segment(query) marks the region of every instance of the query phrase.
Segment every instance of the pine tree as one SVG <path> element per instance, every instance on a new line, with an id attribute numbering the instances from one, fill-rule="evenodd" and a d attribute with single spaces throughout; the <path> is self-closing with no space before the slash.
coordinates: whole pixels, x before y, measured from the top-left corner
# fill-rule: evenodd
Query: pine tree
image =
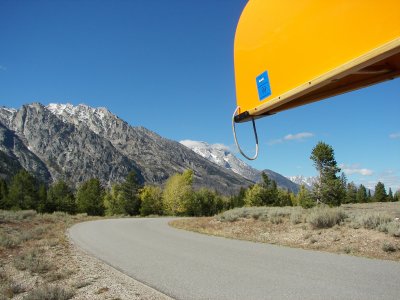
<path id="1" fill-rule="evenodd" d="M 47 200 L 44 206 L 44 211 L 50 213 L 56 211 L 60 211 L 65 212 L 71 214 L 75 214 L 77 210 L 76 204 L 75 197 L 71 189 L 65 181 L 61 180 L 51 185 L 48 191 L 47 196 Z"/>
<path id="2" fill-rule="evenodd" d="M 12 179 L 9 188 L 8 195 L 8 199 L 9 203 L 13 209 L 32 209 L 37 210 L 39 202 L 38 191 L 38 185 L 36 179 L 29 173 L 25 170 L 20 170 Z"/>
<path id="3" fill-rule="evenodd" d="M 393 198 L 394 198 L 393 201 L 395 202 L 400 201 L 400 190 L 396 191 Z"/>
<path id="4" fill-rule="evenodd" d="M 375 202 L 386 202 L 387 200 L 387 196 L 384 184 L 382 182 L 378 182 L 375 187 L 375 190 L 374 197 L 373 197 Z"/>
<path id="5" fill-rule="evenodd" d="M 327 204 L 335 206 L 339 206 L 343 200 L 345 196 L 345 189 L 344 182 L 338 177 L 337 177 L 336 173 L 340 172 L 340 168 L 338 168 L 337 163 L 334 157 L 334 152 L 333 148 L 329 145 L 323 142 L 319 142 L 313 149 L 311 154 L 310 159 L 314 161 L 314 165 L 319 173 L 319 178 L 318 182 L 314 185 L 313 192 L 313 197 L 317 203 L 321 202 Z"/>
<path id="6" fill-rule="evenodd" d="M 44 184 L 40 184 L 38 192 L 38 196 L 39 200 L 38 201 L 38 206 L 37 210 L 42 213 L 45 212 L 44 209 L 45 206 L 47 202 L 47 189 L 45 185 Z"/>
<path id="7" fill-rule="evenodd" d="M 356 197 L 356 201 L 359 203 L 363 203 L 367 202 L 368 198 L 367 191 L 365 186 L 361 184 L 359 188 L 358 189 Z"/>
<path id="8" fill-rule="evenodd" d="M 124 202 L 125 200 L 125 206 L 124 208 L 126 213 L 130 215 L 138 215 L 140 212 L 140 203 L 139 192 L 142 187 L 139 182 L 137 176 L 136 172 L 132 171 L 127 175 L 125 182 L 124 181 L 121 185 L 121 192 L 123 199 Z"/>
<path id="9" fill-rule="evenodd" d="M 95 179 L 90 179 L 82 184 L 78 189 L 76 197 L 77 208 L 78 212 L 85 213 L 89 215 L 96 215 L 100 216 L 104 215 L 104 208 L 103 199 L 105 191 L 100 182 L 97 178 L 93 178 Z"/>
<path id="10" fill-rule="evenodd" d="M 316 203 L 312 198 L 309 192 L 304 185 L 301 185 L 301 187 L 299 192 L 297 195 L 297 201 L 300 206 L 304 208 L 310 208 L 316 205 Z"/>
<path id="11" fill-rule="evenodd" d="M 8 191 L 7 182 L 1 178 L 0 179 L 0 209 L 2 209 L 6 210 L 11 208 L 11 205 L 8 200 Z"/>
<path id="12" fill-rule="evenodd" d="M 345 201 L 343 202 L 348 203 L 354 203 L 358 202 L 357 199 L 357 189 L 356 185 L 352 182 L 350 183 L 348 183 L 347 186 Z"/>
<path id="13" fill-rule="evenodd" d="M 373 198 L 372 200 L 371 190 L 368 190 L 367 202 L 372 202 Z"/>
<path id="14" fill-rule="evenodd" d="M 261 196 L 262 200 L 260 205 L 267 206 L 275 206 L 273 205 L 279 206 L 278 190 L 277 185 L 275 181 L 270 179 L 266 173 L 262 172 L 262 182 L 260 183 L 260 187 L 262 188 L 261 192 Z"/>
<path id="15" fill-rule="evenodd" d="M 394 199 L 393 194 L 391 188 L 389 188 L 388 196 L 387 197 L 387 201 L 390 202 L 394 202 Z"/>
<path id="16" fill-rule="evenodd" d="M 246 191 L 246 189 L 242 187 L 241 187 L 238 193 L 238 194 L 231 196 L 230 200 L 230 204 L 228 208 L 229 209 L 237 207 L 243 207 L 244 205 L 244 199 Z"/>
<path id="17" fill-rule="evenodd" d="M 127 213 L 125 209 L 126 205 L 127 206 L 125 197 L 124 197 L 122 192 L 121 185 L 117 184 L 113 184 L 115 185 L 112 185 L 111 190 L 110 190 L 105 193 L 104 200 L 105 214 L 109 216 L 118 215 L 126 215 Z"/>
<path id="18" fill-rule="evenodd" d="M 278 189 L 277 190 L 277 202 L 274 204 L 277 206 L 285 207 L 286 206 L 292 206 L 291 198 L 291 194 L 288 190 Z"/>

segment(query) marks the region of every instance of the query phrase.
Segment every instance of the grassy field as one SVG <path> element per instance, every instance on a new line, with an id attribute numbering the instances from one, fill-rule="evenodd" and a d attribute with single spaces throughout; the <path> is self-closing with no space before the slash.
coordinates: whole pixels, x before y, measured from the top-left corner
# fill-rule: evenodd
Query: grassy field
<path id="1" fill-rule="evenodd" d="M 299 207 L 247 207 L 230 210 L 214 217 L 182 219 L 170 222 L 171 226 L 178 228 L 216 236 L 295 247 L 375 258 L 400 261 L 400 202 L 392 203 L 372 203 L 343 205 L 339 208 L 319 207 L 311 209 L 303 209 Z"/>

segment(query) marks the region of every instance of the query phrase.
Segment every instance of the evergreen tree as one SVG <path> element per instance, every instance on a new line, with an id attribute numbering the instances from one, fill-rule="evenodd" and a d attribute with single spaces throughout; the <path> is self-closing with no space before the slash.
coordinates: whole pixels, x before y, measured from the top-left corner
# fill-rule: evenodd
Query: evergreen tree
<path id="1" fill-rule="evenodd" d="M 395 192 L 393 199 L 394 197 L 393 201 L 395 202 L 400 201 L 400 190 L 398 190 L 397 192 L 396 190 L 396 194 Z"/>
<path id="2" fill-rule="evenodd" d="M 340 172 L 340 168 L 338 168 L 337 163 L 334 157 L 334 152 L 333 148 L 329 145 L 323 142 L 319 142 L 313 149 L 310 158 L 313 162 L 319 174 L 319 178 L 318 182 L 314 185 L 313 192 L 313 196 L 316 202 L 320 202 L 331 205 L 335 206 L 339 206 L 343 200 L 345 196 L 345 189 L 344 182 L 338 177 L 337 177 L 336 173 Z"/>
<path id="3" fill-rule="evenodd" d="M 347 186 L 346 195 L 344 203 L 354 203 L 358 202 L 357 199 L 357 189 L 356 185 L 352 182 L 351 182 L 347 184 Z"/>
<path id="4" fill-rule="evenodd" d="M 38 206 L 37 210 L 42 213 L 45 212 L 44 208 L 47 202 L 47 189 L 45 185 L 44 184 L 40 184 L 39 186 L 38 195 L 39 200 L 38 201 Z"/>
<path id="5" fill-rule="evenodd" d="M 188 205 L 191 199 L 193 191 L 192 189 L 193 175 L 193 170 L 187 170 L 180 174 L 175 174 L 170 177 L 167 181 L 163 193 L 163 205 L 165 213 L 169 215 L 183 215 L 186 213 Z"/>
<path id="6" fill-rule="evenodd" d="M 211 216 L 217 214 L 222 207 L 221 202 L 220 204 L 221 199 L 216 192 L 209 190 L 205 188 L 201 188 L 193 194 L 190 200 L 187 210 L 187 214 L 190 216 Z"/>
<path id="7" fill-rule="evenodd" d="M 228 209 L 238 207 L 243 207 L 244 205 L 244 199 L 246 191 L 246 189 L 242 187 L 241 187 L 237 195 L 231 196 L 230 201 L 230 205 L 228 208 Z"/>
<path id="8" fill-rule="evenodd" d="M 368 198 L 367 191 L 365 186 L 361 184 L 357 191 L 356 200 L 359 203 L 363 203 L 367 202 Z"/>
<path id="9" fill-rule="evenodd" d="M 386 202 L 387 200 L 387 196 L 384 184 L 382 182 L 378 182 L 375 187 L 374 200 L 376 202 Z"/>
<path id="10" fill-rule="evenodd" d="M 260 205 L 270 206 L 279 205 L 278 190 L 277 185 L 275 181 L 270 179 L 266 173 L 262 172 L 262 182 L 259 184 L 262 188 L 262 204 Z"/>
<path id="11" fill-rule="evenodd" d="M 71 214 L 75 214 L 77 210 L 77 207 L 74 195 L 72 191 L 65 181 L 61 180 L 51 185 L 48 191 L 47 196 L 47 200 L 44 205 L 43 210 L 45 212 L 51 213 L 55 211 L 60 211 L 65 212 Z"/>
<path id="12" fill-rule="evenodd" d="M 372 200 L 371 190 L 368 190 L 368 193 L 367 202 L 371 202 L 373 199 Z"/>
<path id="13" fill-rule="evenodd" d="M 9 203 L 13 209 L 32 209 L 37 210 L 39 202 L 38 191 L 38 185 L 36 179 L 29 173 L 25 170 L 22 169 L 12 178 L 9 189 L 8 195 L 8 199 Z"/>
<path id="14" fill-rule="evenodd" d="M 141 189 L 140 194 L 141 205 L 140 212 L 141 216 L 154 215 L 163 215 L 163 201 L 162 196 L 163 192 L 161 188 L 157 186 L 146 185 Z"/>
<path id="15" fill-rule="evenodd" d="M 394 202 L 394 199 L 393 194 L 391 188 L 389 188 L 388 196 L 387 197 L 387 201 L 390 202 Z"/>
<path id="16" fill-rule="evenodd" d="M 286 206 L 292 206 L 291 198 L 291 194 L 288 190 L 278 189 L 277 190 L 277 202 L 274 204 L 277 206 L 285 207 Z"/>
<path id="17" fill-rule="evenodd" d="M 301 187 L 299 192 L 297 195 L 297 202 L 301 207 L 306 208 L 310 208 L 314 206 L 315 206 L 316 203 L 312 198 L 309 192 L 304 185 L 301 185 Z"/>
<path id="18" fill-rule="evenodd" d="M 8 200 L 8 189 L 6 181 L 1 178 L 0 179 L 0 209 L 6 210 L 11 208 L 11 205 L 9 201 Z"/>
<path id="19" fill-rule="evenodd" d="M 101 216 L 104 215 L 104 210 L 103 199 L 105 191 L 100 182 L 97 178 L 93 178 L 95 179 L 90 179 L 82 184 L 78 189 L 76 198 L 77 208 L 78 212 L 85 213 L 89 215 L 97 215 Z"/>
<path id="20" fill-rule="evenodd" d="M 126 210 L 125 209 L 127 205 L 126 203 L 126 199 L 123 194 L 122 192 L 121 185 L 117 184 L 113 184 L 115 185 L 112 185 L 111 190 L 109 190 L 105 193 L 104 200 L 105 214 L 109 216 L 118 215 L 123 215 L 127 214 Z"/>
<path id="21" fill-rule="evenodd" d="M 125 202 L 125 208 L 124 208 L 127 214 L 132 215 L 138 215 L 140 212 L 140 203 L 139 192 L 142 186 L 140 185 L 138 180 L 137 175 L 134 171 L 131 171 L 127 176 L 125 182 L 121 184 L 121 192 L 123 199 Z"/>

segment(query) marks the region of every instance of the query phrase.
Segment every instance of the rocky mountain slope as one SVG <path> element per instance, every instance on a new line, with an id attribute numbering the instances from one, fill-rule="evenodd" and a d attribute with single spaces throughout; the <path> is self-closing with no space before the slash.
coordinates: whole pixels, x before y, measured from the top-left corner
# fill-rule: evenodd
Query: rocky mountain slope
<path id="1" fill-rule="evenodd" d="M 96 176 L 105 184 L 121 181 L 130 170 L 135 170 L 142 181 L 150 183 L 161 184 L 172 174 L 189 169 L 194 171 L 194 186 L 204 186 L 215 189 L 226 194 L 230 194 L 236 191 L 242 186 L 250 184 L 248 180 L 205 159 L 177 142 L 166 139 L 142 127 L 133 127 L 104 108 L 94 108 L 84 105 L 75 106 L 68 104 L 51 104 L 46 107 L 37 103 L 22 106 L 19 110 L 0 107 L 0 149 L 10 157 L 14 158 L 26 169 L 38 175 L 47 182 L 59 179 L 65 179 L 76 185 L 83 181 Z"/>
<path id="2" fill-rule="evenodd" d="M 52 178 L 46 166 L 34 153 L 30 151 L 20 138 L 15 133 L 0 123 L 0 177 L 6 178 L 13 175 L 21 168 L 23 168 L 30 172 L 35 174 L 41 181 L 47 182 Z"/>
<path id="3" fill-rule="evenodd" d="M 261 179 L 261 173 L 264 172 L 272 179 L 276 182 L 278 186 L 296 193 L 299 191 L 299 185 L 291 181 L 280 174 L 268 169 L 262 171 L 255 169 L 238 158 L 225 146 L 220 144 L 215 144 L 211 145 L 205 142 L 188 140 L 184 140 L 179 142 L 205 158 L 219 165 L 220 166 L 232 171 L 254 182 L 259 182 Z"/>

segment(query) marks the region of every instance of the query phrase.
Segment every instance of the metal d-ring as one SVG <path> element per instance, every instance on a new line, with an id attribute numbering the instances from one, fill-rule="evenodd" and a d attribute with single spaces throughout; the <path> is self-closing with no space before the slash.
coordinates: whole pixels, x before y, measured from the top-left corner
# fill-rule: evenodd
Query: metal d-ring
<path id="1" fill-rule="evenodd" d="M 232 118 L 232 126 L 235 143 L 239 151 L 246 159 L 251 160 L 255 160 L 258 156 L 258 148 L 259 150 L 258 143 L 258 138 L 256 129 L 255 122 L 253 117 L 251 118 L 255 137 L 256 145 L 256 151 L 254 156 L 252 157 L 247 156 L 241 149 L 237 140 L 235 125 L 235 121 L 234 119 L 238 110 L 239 110 L 239 105 L 234 112 Z"/>

